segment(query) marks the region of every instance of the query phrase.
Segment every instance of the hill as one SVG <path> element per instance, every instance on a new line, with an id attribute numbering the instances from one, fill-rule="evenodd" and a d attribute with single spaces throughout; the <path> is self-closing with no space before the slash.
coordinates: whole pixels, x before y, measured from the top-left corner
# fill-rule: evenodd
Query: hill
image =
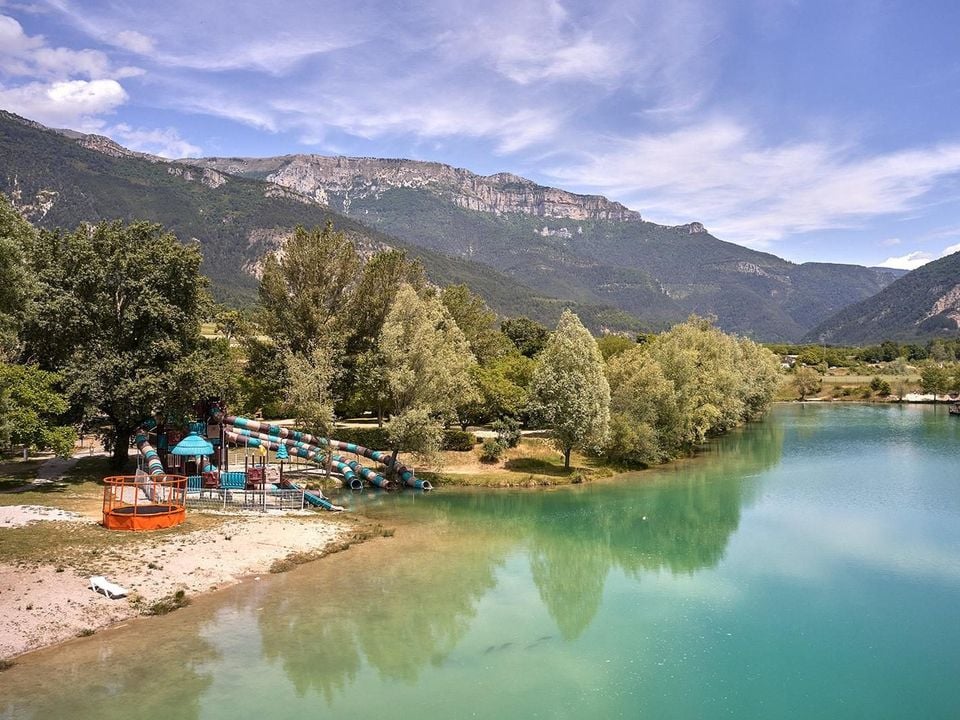
<path id="1" fill-rule="evenodd" d="M 771 255 L 719 240 L 698 223 L 670 227 L 644 221 L 639 213 L 602 197 L 570 193 L 506 173 L 484 176 L 437 163 L 406 160 L 291 155 L 272 158 L 210 158 L 182 161 L 198 167 L 273 182 L 310 197 L 411 244 L 485 264 L 541 292 L 586 302 L 610 304 L 652 322 L 675 320 L 692 312 L 716 315 L 722 328 L 768 340 L 795 340 L 841 308 L 875 294 L 897 277 L 897 271 L 857 266 L 816 263 L 795 264 Z"/>
<path id="2" fill-rule="evenodd" d="M 911 341 L 942 337 L 956 338 L 960 333 L 960 253 L 954 253 L 907 273 L 876 295 L 844 309 L 812 330 L 806 337 L 806 341 L 836 344 L 860 344 L 880 342 L 884 340 Z"/>
<path id="3" fill-rule="evenodd" d="M 291 189 L 257 179 L 234 176 L 211 169 L 200 169 L 127 150 L 105 137 L 50 129 L 0 110 L 0 189 L 27 219 L 39 226 L 72 228 L 85 221 L 142 219 L 159 222 L 185 242 L 199 241 L 204 254 L 204 273 L 211 278 L 214 293 L 220 300 L 242 305 L 253 301 L 256 289 L 256 272 L 265 254 L 278 248 L 296 225 L 315 226 L 331 221 L 364 250 L 395 246 L 422 260 L 432 281 L 438 284 L 467 283 L 503 316 L 525 313 L 543 322 L 554 323 L 564 307 L 573 307 L 591 327 L 632 330 L 644 327 L 636 318 L 619 309 L 592 302 L 587 297 L 558 298 L 530 288 L 485 265 L 411 245 L 336 212 Z"/>

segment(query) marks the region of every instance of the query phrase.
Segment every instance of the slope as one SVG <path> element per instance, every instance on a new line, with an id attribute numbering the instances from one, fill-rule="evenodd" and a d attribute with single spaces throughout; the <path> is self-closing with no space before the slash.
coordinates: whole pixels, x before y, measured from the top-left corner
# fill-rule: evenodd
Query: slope
<path id="1" fill-rule="evenodd" d="M 954 253 L 907 273 L 876 295 L 844 309 L 809 332 L 805 340 L 835 344 L 859 344 L 880 342 L 884 340 L 911 341 L 942 337 L 960 337 L 960 253 Z"/>
<path id="2" fill-rule="evenodd" d="M 57 132 L 0 110 L 0 157 L 3 161 L 0 188 L 27 219 L 41 227 L 72 228 L 82 222 L 143 219 L 161 223 L 183 241 L 199 241 L 204 254 L 204 271 L 211 279 L 215 295 L 221 300 L 239 304 L 252 302 L 256 287 L 255 273 L 264 255 L 276 249 L 298 224 L 315 227 L 330 221 L 363 248 L 397 247 L 422 260 L 432 281 L 442 284 L 463 282 L 481 294 L 496 311 L 507 316 L 525 313 L 547 324 L 555 321 L 564 307 L 573 306 L 593 328 L 638 329 L 643 325 L 624 311 L 600 305 L 587 295 L 566 300 L 526 287 L 488 266 L 408 244 L 333 211 L 296 192 L 262 180 L 233 176 L 210 169 L 202 170 L 129 151 L 106 138 L 63 131 Z"/>

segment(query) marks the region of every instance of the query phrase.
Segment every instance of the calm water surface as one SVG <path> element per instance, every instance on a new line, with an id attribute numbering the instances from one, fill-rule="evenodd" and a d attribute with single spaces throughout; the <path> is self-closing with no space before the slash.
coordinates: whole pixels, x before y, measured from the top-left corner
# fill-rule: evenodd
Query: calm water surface
<path id="1" fill-rule="evenodd" d="M 779 406 L 768 420 L 720 440 L 702 457 L 621 481 L 548 491 L 366 495 L 352 501 L 357 508 L 399 526 L 396 538 L 370 543 L 291 573 L 230 589 L 164 618 L 141 621 L 27 657 L 0 676 L 0 717 L 21 718 L 615 718 L 960 718 L 960 422 L 940 407 Z"/>

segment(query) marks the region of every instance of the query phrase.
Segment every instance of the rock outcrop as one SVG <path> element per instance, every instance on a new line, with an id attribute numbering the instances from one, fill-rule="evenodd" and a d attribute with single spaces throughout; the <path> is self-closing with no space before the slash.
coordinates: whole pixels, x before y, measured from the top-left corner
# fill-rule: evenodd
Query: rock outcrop
<path id="1" fill-rule="evenodd" d="M 320 203 L 349 214 L 352 200 L 371 196 L 378 197 L 385 191 L 398 188 L 427 189 L 466 209 L 497 214 L 515 213 L 539 217 L 577 220 L 640 221 L 640 214 L 602 196 L 577 194 L 537 184 L 530 180 L 508 173 L 481 176 L 467 170 L 438 163 L 398 159 L 388 159 L 293 155 L 273 158 L 210 158 L 180 161 L 228 173 L 259 177 L 313 198 Z"/>

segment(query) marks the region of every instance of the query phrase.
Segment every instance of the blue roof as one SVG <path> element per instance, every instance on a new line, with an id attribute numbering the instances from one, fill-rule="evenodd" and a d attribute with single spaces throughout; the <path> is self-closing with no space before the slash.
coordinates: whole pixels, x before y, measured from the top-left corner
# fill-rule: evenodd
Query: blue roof
<path id="1" fill-rule="evenodd" d="M 281 460 L 289 458 L 289 454 L 285 445 L 281 444 L 276 452 L 276 458 Z"/>
<path id="2" fill-rule="evenodd" d="M 212 445 L 205 439 L 201 437 L 195 432 L 192 432 L 174 447 L 171 453 L 178 456 L 205 456 L 212 455 L 214 451 Z"/>

